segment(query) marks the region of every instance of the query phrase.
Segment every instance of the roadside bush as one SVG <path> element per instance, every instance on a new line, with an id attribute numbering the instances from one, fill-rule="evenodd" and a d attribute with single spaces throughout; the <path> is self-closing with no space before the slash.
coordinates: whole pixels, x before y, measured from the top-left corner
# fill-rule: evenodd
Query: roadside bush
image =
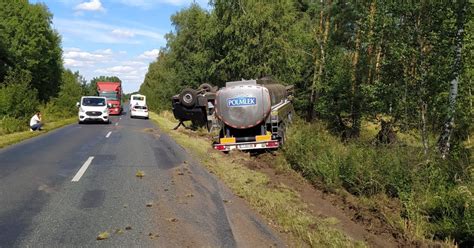
<path id="1" fill-rule="evenodd" d="M 58 104 L 56 99 L 53 99 L 41 107 L 42 117 L 44 122 L 48 122 L 49 121 L 63 118 L 67 118 L 73 116 L 68 111 L 63 108 Z"/>
<path id="2" fill-rule="evenodd" d="M 464 159 L 454 158 L 444 160 L 437 158 L 436 154 L 424 156 L 421 148 L 403 145 L 397 146 L 384 146 L 376 147 L 365 144 L 351 143 L 344 144 L 336 137 L 328 133 L 321 124 L 309 124 L 301 122 L 294 125 L 290 128 L 287 142 L 284 148 L 284 156 L 293 169 L 299 171 L 314 184 L 321 185 L 327 189 L 343 188 L 355 196 L 369 197 L 382 193 L 401 201 L 403 208 L 399 215 L 416 225 L 420 225 L 416 230 L 418 237 L 444 239 L 451 238 L 462 244 L 473 240 L 474 231 L 473 208 L 473 180 L 468 156 L 458 156 Z"/>
<path id="3" fill-rule="evenodd" d="M 0 116 L 8 116 L 14 118 L 23 118 L 28 116 L 35 112 L 38 107 L 39 102 L 37 99 L 37 91 L 29 87 L 29 81 L 31 81 L 31 77 L 27 72 L 19 70 L 9 71 L 7 76 L 4 82 L 0 88 Z"/>
<path id="4" fill-rule="evenodd" d="M 24 131 L 28 129 L 28 122 L 29 120 L 25 118 L 16 118 L 5 116 L 4 117 L 0 119 L 0 135 L 5 134 L 22 131 Z"/>
<path id="5" fill-rule="evenodd" d="M 4 81 L 0 88 L 0 134 L 6 134 L 14 132 L 27 130 L 29 117 L 37 110 L 39 103 L 37 99 L 37 90 L 30 88 L 29 83 L 31 81 L 31 77 L 28 72 L 21 70 L 11 70 L 8 71 Z"/>
<path id="6" fill-rule="evenodd" d="M 43 115 L 44 120 L 60 119 L 64 118 L 68 118 L 74 116 L 77 112 L 76 102 L 78 102 L 84 91 L 80 81 L 81 77 L 78 72 L 74 73 L 69 70 L 65 70 L 62 75 L 60 90 L 58 96 L 52 99 L 47 103 L 46 103 L 42 109 Z"/>
<path id="7" fill-rule="evenodd" d="M 473 193 L 474 188 L 471 183 L 471 186 L 460 185 L 443 191 L 436 195 L 433 195 L 424 207 L 430 218 L 430 228 L 435 237 L 442 239 L 446 237 L 451 237 L 458 241 L 462 245 L 466 247 L 473 247 L 474 243 L 474 197 Z"/>
<path id="8" fill-rule="evenodd" d="M 19 69 L 9 71 L 0 89 L 0 134 L 6 134 L 15 132 L 28 130 L 29 120 L 36 110 L 40 110 L 43 114 L 43 122 L 67 118 L 74 116 L 77 112 L 76 102 L 79 101 L 83 91 L 80 82 L 80 76 L 78 72 L 74 73 L 69 70 L 63 72 L 60 91 L 57 97 L 51 99 L 46 104 L 40 104 L 37 95 L 37 91 L 29 86 L 31 79 L 30 73 Z"/>

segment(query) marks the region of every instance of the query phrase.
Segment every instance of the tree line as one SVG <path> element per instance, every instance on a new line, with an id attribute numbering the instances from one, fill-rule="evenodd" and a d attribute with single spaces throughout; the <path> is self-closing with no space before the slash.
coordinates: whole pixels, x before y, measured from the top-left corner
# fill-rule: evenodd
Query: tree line
<path id="1" fill-rule="evenodd" d="M 13 132 L 27 129 L 28 120 L 35 111 L 40 110 L 44 112 L 43 116 L 48 120 L 70 117 L 77 113 L 76 103 L 82 95 L 96 95 L 96 82 L 103 80 L 121 80 L 117 77 L 101 76 L 94 78 L 89 82 L 78 72 L 74 72 L 63 67 L 61 37 L 52 27 L 52 15 L 45 4 L 31 4 L 26 0 L 12 1 L 0 0 L 0 134 Z"/>
<path id="2" fill-rule="evenodd" d="M 287 84 L 294 84 L 297 92 L 295 102 L 297 110 L 309 121 L 319 119 L 329 122 L 328 128 L 346 138 L 359 138 L 362 120 L 379 121 L 383 119 L 391 125 L 403 131 L 418 130 L 424 138 L 424 145 L 428 148 L 427 136 L 431 133 L 442 135 L 444 125 L 453 126 L 448 120 L 454 120 L 456 127 L 450 141 L 457 144 L 469 138 L 474 111 L 472 107 L 472 45 L 473 22 L 471 5 L 467 0 L 453 1 L 398 2 L 378 0 L 368 1 L 322 1 L 300 0 L 270 1 L 227 1 L 215 0 L 210 2 L 212 9 L 206 10 L 194 4 L 170 17 L 175 30 L 166 35 L 167 43 L 161 50 L 157 60 L 151 63 L 140 92 L 152 96 L 150 106 L 158 110 L 170 108 L 169 98 L 186 86 L 195 87 L 203 82 L 221 86 L 227 81 L 271 76 Z M 450 81 L 458 78 L 456 97 L 452 93 Z M 450 104 L 450 93 L 456 104 Z"/>

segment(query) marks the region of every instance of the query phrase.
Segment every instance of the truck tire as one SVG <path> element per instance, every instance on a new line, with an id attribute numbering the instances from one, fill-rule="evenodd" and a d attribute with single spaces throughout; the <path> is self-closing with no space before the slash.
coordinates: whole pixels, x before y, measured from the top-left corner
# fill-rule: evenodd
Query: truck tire
<path id="1" fill-rule="evenodd" d="M 204 90 L 206 92 L 212 92 L 213 90 L 213 89 L 212 85 L 211 85 L 207 83 L 204 83 L 199 86 L 199 90 Z"/>
<path id="2" fill-rule="evenodd" d="M 179 100 L 182 105 L 186 107 L 190 108 L 194 106 L 197 100 L 197 92 L 194 90 L 189 88 L 185 88 L 179 95 Z"/>

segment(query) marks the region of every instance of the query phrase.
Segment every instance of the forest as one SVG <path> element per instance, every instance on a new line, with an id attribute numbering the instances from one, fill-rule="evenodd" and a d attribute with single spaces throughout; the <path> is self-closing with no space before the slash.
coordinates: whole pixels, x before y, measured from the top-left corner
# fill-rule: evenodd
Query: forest
<path id="1" fill-rule="evenodd" d="M 227 81 L 258 78 L 270 76 L 285 84 L 294 85 L 296 92 L 294 103 L 300 117 L 291 128 L 288 140 L 281 154 L 290 166 L 316 185 L 329 191 L 343 190 L 369 203 L 385 217 L 387 223 L 402 233 L 405 240 L 436 240 L 468 247 L 474 245 L 474 171 L 472 149 L 473 119 L 473 28 L 472 1 L 396 1 L 374 0 L 367 1 L 305 0 L 259 1 L 254 0 L 238 1 L 212 0 L 208 10 L 194 4 L 178 12 L 171 17 L 174 30 L 166 35 L 167 45 L 160 50 L 158 58 L 150 65 L 139 92 L 148 96 L 148 104 L 155 111 L 171 109 L 170 97 L 186 87 L 196 87 L 204 82 L 223 87 Z M 384 200 L 397 203 L 398 207 L 385 211 Z"/>

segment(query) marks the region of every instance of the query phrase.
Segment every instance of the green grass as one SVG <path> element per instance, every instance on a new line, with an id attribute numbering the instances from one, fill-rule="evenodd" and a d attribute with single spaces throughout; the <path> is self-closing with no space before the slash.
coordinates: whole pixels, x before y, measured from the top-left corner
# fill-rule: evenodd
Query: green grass
<path id="1" fill-rule="evenodd" d="M 36 131 L 32 132 L 28 130 L 29 131 L 23 131 L 0 135 L 0 148 L 6 147 L 6 146 L 14 144 L 27 139 L 40 135 L 61 127 L 70 124 L 74 123 L 78 119 L 75 117 L 73 118 L 63 119 L 58 121 L 48 122 L 43 126 L 43 130 L 41 131 Z"/>
<path id="2" fill-rule="evenodd" d="M 284 185 L 270 186 L 270 179 L 264 174 L 249 169 L 242 164 L 251 159 L 243 155 L 236 159 L 232 154 L 226 155 L 213 150 L 209 139 L 204 136 L 190 139 L 189 135 L 201 135 L 182 129 L 175 131 L 171 130 L 177 123 L 169 112 L 164 112 L 159 115 L 150 112 L 150 119 L 156 123 L 163 131 L 169 134 L 181 145 L 194 154 L 209 171 L 217 176 L 237 195 L 244 199 L 257 211 L 261 214 L 274 226 L 281 232 L 289 233 L 293 238 L 294 244 L 290 244 L 291 247 L 305 246 L 318 247 L 365 247 L 364 243 L 354 241 L 334 227 L 335 222 L 333 218 L 324 219 L 311 214 L 309 210 L 296 191 Z"/>
<path id="3" fill-rule="evenodd" d="M 445 160 L 441 159 L 434 149 L 430 150 L 430 154 L 424 155 L 421 145 L 412 145 L 412 137 L 405 143 L 405 137 L 401 135 L 399 144 L 390 146 L 375 146 L 365 141 L 343 143 L 336 137 L 328 133 L 322 124 L 311 124 L 300 122 L 291 126 L 284 152 L 285 158 L 292 168 L 302 173 L 307 179 L 332 191 L 343 189 L 356 196 L 368 204 L 372 201 L 377 201 L 380 195 L 384 195 L 394 201 L 400 202 L 400 207 L 397 215 L 387 216 L 387 222 L 396 228 L 403 231 L 407 237 L 413 240 L 449 240 L 455 240 L 460 244 L 474 240 L 474 189 L 473 166 L 467 150 L 459 148 L 453 152 L 453 156 Z M 383 212 L 384 206 L 374 204 L 376 208 Z M 377 132 L 368 130 L 372 135 Z"/>

